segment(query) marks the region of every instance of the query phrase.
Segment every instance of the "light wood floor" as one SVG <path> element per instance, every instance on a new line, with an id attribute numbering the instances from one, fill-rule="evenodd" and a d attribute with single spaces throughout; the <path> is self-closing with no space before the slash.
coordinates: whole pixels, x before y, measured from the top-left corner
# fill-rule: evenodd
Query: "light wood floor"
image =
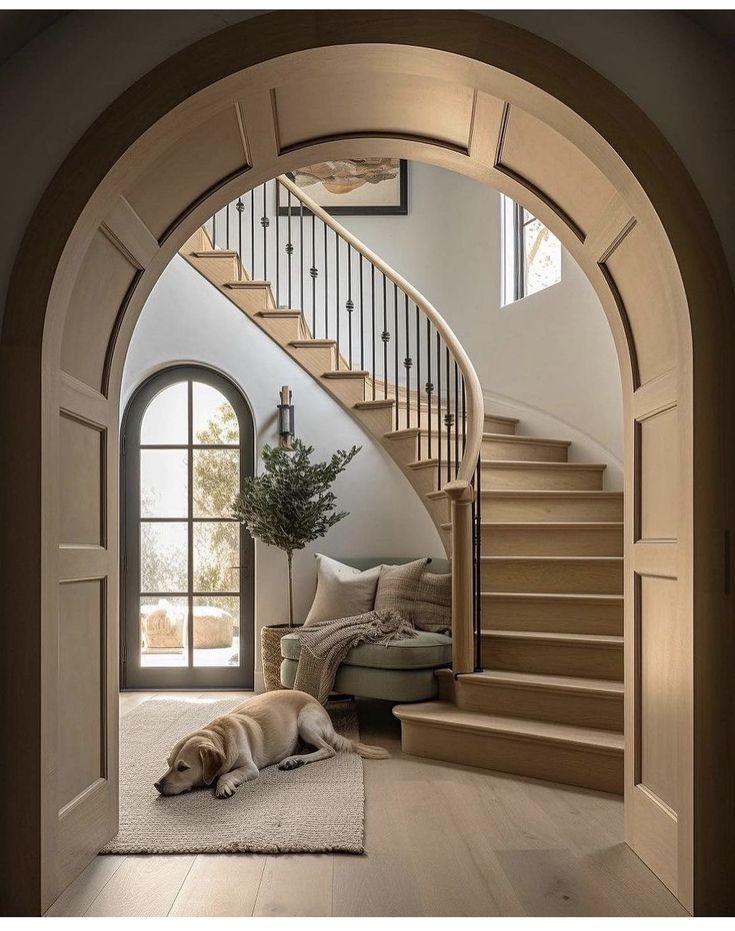
<path id="1" fill-rule="evenodd" d="M 662 916 L 686 914 L 676 900 L 623 842 L 623 806 L 619 797 L 405 756 L 400 751 L 400 728 L 386 705 L 360 702 L 361 739 L 389 747 L 393 755 L 388 761 L 365 761 L 367 855 L 190 855 L 97 857 L 47 913 L 57 916 Z M 126 693 L 121 696 L 122 716 L 154 693 Z"/>

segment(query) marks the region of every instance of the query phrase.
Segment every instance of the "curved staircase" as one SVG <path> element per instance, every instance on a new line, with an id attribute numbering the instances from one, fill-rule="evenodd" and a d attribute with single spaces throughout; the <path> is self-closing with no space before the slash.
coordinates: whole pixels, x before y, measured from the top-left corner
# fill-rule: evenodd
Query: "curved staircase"
<path id="1" fill-rule="evenodd" d="M 283 176 L 273 182 L 273 198 L 264 184 L 259 218 L 255 191 L 221 211 L 180 249 L 181 255 L 300 365 L 387 449 L 423 500 L 453 561 L 453 668 L 440 671 L 440 701 L 393 708 L 402 725 L 403 748 L 409 753 L 613 792 L 623 792 L 623 553 L 622 493 L 603 491 L 604 465 L 568 461 L 569 441 L 517 435 L 518 420 L 483 412 L 478 377 L 450 328 L 423 296 Z M 288 203 L 287 211 L 268 209 L 278 196 Z"/>

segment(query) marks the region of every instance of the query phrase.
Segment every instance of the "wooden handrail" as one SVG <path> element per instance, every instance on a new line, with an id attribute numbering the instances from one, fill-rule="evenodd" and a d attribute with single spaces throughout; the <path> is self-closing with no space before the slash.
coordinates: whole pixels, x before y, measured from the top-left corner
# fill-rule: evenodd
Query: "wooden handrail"
<path id="1" fill-rule="evenodd" d="M 466 394 L 466 432 L 464 452 L 455 479 L 470 484 L 474 475 L 481 448 L 484 419 L 484 406 L 481 385 L 475 369 L 461 344 L 446 321 L 424 296 L 386 262 L 338 222 L 285 175 L 279 175 L 277 181 L 305 207 L 371 263 L 379 272 L 396 285 L 431 322 L 458 365 L 464 379 Z"/>

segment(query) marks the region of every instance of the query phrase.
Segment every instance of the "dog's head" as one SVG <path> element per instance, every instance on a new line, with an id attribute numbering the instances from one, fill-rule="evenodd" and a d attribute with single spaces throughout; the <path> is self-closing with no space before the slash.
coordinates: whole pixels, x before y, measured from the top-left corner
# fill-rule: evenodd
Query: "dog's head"
<path id="1" fill-rule="evenodd" d="M 160 779 L 154 783 L 156 790 L 163 796 L 177 795 L 196 788 L 210 785 L 223 770 L 226 757 L 225 748 L 219 735 L 209 732 L 197 732 L 184 738 L 174 746 L 167 760 L 168 769 Z"/>

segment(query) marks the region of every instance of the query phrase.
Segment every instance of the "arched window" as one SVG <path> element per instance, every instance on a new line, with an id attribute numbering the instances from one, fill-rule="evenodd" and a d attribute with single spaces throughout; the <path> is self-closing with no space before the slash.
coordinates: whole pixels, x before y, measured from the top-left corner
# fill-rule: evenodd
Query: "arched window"
<path id="1" fill-rule="evenodd" d="M 241 393 L 230 381 L 212 370 L 197 366 L 175 366 L 153 375 L 136 391 L 125 413 L 122 430 L 122 488 L 123 494 L 121 683 L 123 688 L 177 689 L 196 688 L 253 688 L 253 622 L 254 584 L 253 543 L 244 528 L 231 517 L 231 504 L 245 476 L 253 474 L 254 427 L 251 412 Z"/>

